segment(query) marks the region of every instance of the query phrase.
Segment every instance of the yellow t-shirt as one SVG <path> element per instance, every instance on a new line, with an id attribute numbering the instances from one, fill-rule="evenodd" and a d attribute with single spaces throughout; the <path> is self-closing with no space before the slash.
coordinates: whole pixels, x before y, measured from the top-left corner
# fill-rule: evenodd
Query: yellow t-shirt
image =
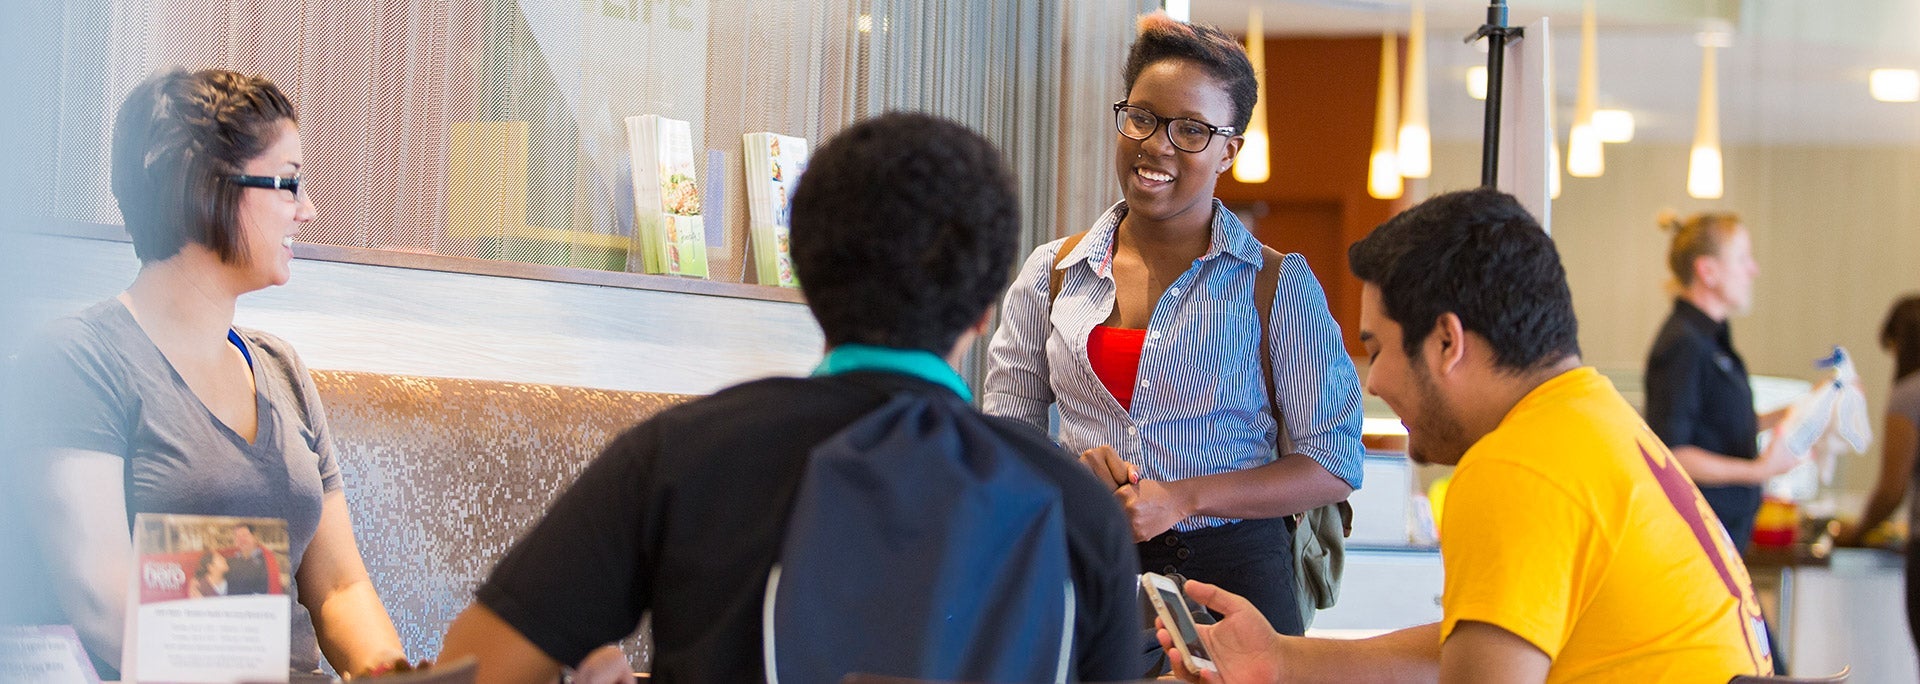
<path id="1" fill-rule="evenodd" d="M 1606 378 L 1590 368 L 1578 368 L 1551 379 L 1525 396 L 1495 429 L 1466 452 L 1454 474 L 1445 506 L 1441 544 L 1445 573 L 1442 639 L 1462 620 L 1493 624 L 1526 639 L 1553 659 L 1548 681 L 1724 682 L 1736 674 L 1772 673 L 1771 657 L 1748 574 L 1724 530 L 1678 462 Z"/>

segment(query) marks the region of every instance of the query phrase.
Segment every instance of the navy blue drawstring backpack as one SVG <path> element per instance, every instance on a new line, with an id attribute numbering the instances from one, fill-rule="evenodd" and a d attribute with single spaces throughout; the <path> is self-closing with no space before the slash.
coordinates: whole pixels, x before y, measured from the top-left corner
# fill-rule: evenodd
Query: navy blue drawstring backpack
<path id="1" fill-rule="evenodd" d="M 833 682 L 853 673 L 936 680 L 980 682 L 1063 682 L 1071 677 L 1074 607 L 1061 492 L 978 413 L 961 401 L 901 392 L 812 450 L 778 560 L 769 574 L 764 609 L 764 652 L 767 681 L 794 684 Z"/>

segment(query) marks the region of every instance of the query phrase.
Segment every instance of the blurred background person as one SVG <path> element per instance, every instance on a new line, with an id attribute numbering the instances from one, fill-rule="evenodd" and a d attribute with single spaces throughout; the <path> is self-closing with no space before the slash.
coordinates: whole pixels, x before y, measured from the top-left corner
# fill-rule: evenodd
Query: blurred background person
<path id="1" fill-rule="evenodd" d="M 1916 449 L 1920 449 L 1920 295 L 1909 295 L 1897 301 L 1889 312 L 1880 332 L 1880 345 L 1895 357 L 1894 383 L 1888 394 L 1882 439 L 1882 460 L 1878 477 L 1861 517 L 1854 523 L 1843 525 L 1835 541 L 1840 546 L 1862 546 L 1874 541 L 1871 533 L 1890 517 L 1906 496 L 1915 474 Z M 1909 626 L 1916 648 L 1920 648 L 1920 561 L 1920 546 L 1911 541 L 1912 530 L 1920 526 L 1920 507 L 1910 507 L 1906 555 L 1906 597 Z"/>
<path id="2" fill-rule="evenodd" d="M 1798 463 L 1784 448 L 1757 449 L 1758 432 L 1772 429 L 1784 415 L 1784 410 L 1756 415 L 1747 366 L 1732 345 L 1729 318 L 1746 314 L 1753 304 L 1753 286 L 1760 269 L 1753 259 L 1751 236 L 1736 214 L 1702 213 L 1683 218 L 1661 216 L 1661 228 L 1672 234 L 1667 260 L 1677 294 L 1671 311 L 1656 337 L 1646 363 L 1644 418 L 1696 483 L 1741 553 L 1748 549 L 1761 499 L 1761 487 L 1768 479 L 1791 470 Z"/>

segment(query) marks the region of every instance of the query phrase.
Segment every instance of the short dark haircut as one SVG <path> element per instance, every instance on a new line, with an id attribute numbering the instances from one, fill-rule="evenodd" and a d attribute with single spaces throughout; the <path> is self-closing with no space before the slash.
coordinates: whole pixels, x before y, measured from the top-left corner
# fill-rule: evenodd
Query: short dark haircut
<path id="1" fill-rule="evenodd" d="M 226 263 L 245 264 L 249 254 L 237 210 L 244 188 L 226 181 L 223 176 L 243 173 L 245 165 L 279 140 L 282 122 L 298 122 L 294 107 L 282 91 L 266 78 L 217 69 L 189 72 L 176 68 L 144 80 L 131 91 L 115 116 L 111 152 L 111 187 L 138 256 L 144 263 L 169 258 L 190 242 L 208 247 Z"/>
<path id="2" fill-rule="evenodd" d="M 1442 314 L 1457 314 L 1464 328 L 1487 339 L 1498 367 L 1517 373 L 1539 369 L 1579 354 L 1577 322 L 1565 273 L 1553 241 L 1513 196 L 1491 189 L 1483 188 L 1437 195 L 1392 218 L 1349 248 L 1350 267 L 1357 278 L 1379 288 L 1385 314 L 1402 328 L 1404 351 L 1414 357 Z"/>
<path id="3" fill-rule="evenodd" d="M 1226 88 L 1233 106 L 1232 124 L 1237 134 L 1245 132 L 1260 91 L 1254 68 L 1240 43 L 1224 32 L 1210 25 L 1182 23 L 1158 11 L 1139 18 L 1137 39 L 1130 48 L 1124 71 L 1124 82 L 1127 92 L 1131 91 L 1139 75 L 1151 65 L 1169 59 L 1184 59 L 1194 62 Z"/>
<path id="4" fill-rule="evenodd" d="M 997 147 L 961 124 L 924 114 L 889 113 L 845 129 L 815 151 L 793 197 L 791 220 L 792 260 L 802 291 L 830 346 L 855 343 L 947 354 L 963 332 L 978 321 L 1009 283 L 1018 245 L 1019 214 L 1013 180 Z"/>
<path id="5" fill-rule="evenodd" d="M 1920 295 L 1909 294 L 1897 301 L 1889 311 L 1881 329 L 1880 341 L 1883 346 L 1890 347 L 1895 359 L 1895 373 L 1894 378 L 1896 382 L 1915 372 L 1920 372 Z"/>

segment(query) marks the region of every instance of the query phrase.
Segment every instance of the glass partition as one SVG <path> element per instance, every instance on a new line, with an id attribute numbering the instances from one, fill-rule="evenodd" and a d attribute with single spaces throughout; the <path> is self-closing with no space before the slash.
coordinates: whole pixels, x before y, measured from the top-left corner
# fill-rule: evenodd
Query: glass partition
<path id="1" fill-rule="evenodd" d="M 767 131 L 818 142 L 853 121 L 890 109 L 930 110 L 973 126 L 999 142 L 1019 171 L 1032 239 L 1050 238 L 1063 211 L 1075 226 L 1105 205 L 1083 197 L 1117 195 L 1104 176 L 1062 169 L 1104 169 L 1106 136 L 1098 108 L 1112 99 L 1135 13 L 1157 3 L 882 0 L 356 0 L 322 3 L 209 0 L 69 0 L 60 16 L 59 87 L 28 119 L 34 138 L 52 142 L 29 153 L 53 172 L 37 178 L 26 214 L 82 224 L 119 224 L 120 218 L 107 184 L 111 115 L 132 86 L 159 69 L 221 67 L 266 75 L 287 90 L 301 113 L 308 179 L 320 214 L 298 240 L 325 245 L 613 271 L 639 271 L 645 248 L 636 250 L 633 147 L 626 119 L 648 114 L 689 122 L 688 164 L 705 216 L 698 244 L 707 252 L 710 281 L 754 284 L 772 280 L 752 265 L 742 135 Z"/>

